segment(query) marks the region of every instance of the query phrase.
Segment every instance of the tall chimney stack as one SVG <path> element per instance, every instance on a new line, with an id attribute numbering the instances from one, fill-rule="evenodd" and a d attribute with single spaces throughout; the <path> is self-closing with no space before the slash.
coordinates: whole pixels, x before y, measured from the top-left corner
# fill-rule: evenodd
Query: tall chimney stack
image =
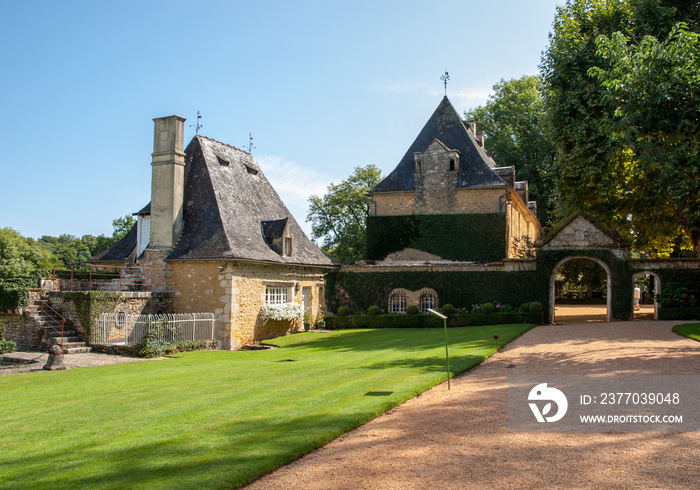
<path id="1" fill-rule="evenodd" d="M 154 150 L 152 154 L 152 180 L 150 248 L 171 249 L 178 239 L 183 227 L 184 170 L 185 166 L 185 154 L 183 150 L 184 140 L 184 123 L 186 119 L 177 115 L 154 119 Z"/>

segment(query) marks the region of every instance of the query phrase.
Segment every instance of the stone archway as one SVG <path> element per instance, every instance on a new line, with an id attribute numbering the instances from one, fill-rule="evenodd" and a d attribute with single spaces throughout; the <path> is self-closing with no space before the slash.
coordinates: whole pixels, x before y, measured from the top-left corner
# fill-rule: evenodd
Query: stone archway
<path id="1" fill-rule="evenodd" d="M 564 258 L 557 262 L 551 273 L 549 281 L 549 323 L 554 323 L 555 319 L 556 289 L 555 291 L 555 277 L 558 270 L 563 264 L 572 260 L 590 260 L 600 265 L 605 270 L 607 278 L 606 283 L 607 296 L 606 301 L 606 321 L 610 322 L 612 318 L 612 280 L 610 267 L 602 260 L 598 258 L 585 255 L 572 255 Z"/>
<path id="2" fill-rule="evenodd" d="M 658 312 L 659 304 L 656 300 L 656 295 L 661 294 L 661 283 L 659 275 L 651 270 L 646 270 L 634 273 L 632 277 L 632 284 L 634 285 L 636 279 L 641 276 L 654 276 L 654 299 L 653 303 L 654 307 L 654 320 L 658 320 Z M 634 316 L 634 310 L 633 312 L 633 318 Z"/>

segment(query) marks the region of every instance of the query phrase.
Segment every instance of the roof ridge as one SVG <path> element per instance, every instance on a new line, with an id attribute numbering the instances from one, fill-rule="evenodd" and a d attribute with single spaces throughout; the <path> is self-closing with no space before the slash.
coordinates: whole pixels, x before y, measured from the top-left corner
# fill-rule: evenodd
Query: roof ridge
<path id="1" fill-rule="evenodd" d="M 252 156 L 252 154 L 251 153 L 244 150 L 236 147 L 232 145 L 225 143 L 203 135 L 196 135 L 195 138 L 201 138 L 220 144 L 231 148 L 242 152 Z"/>

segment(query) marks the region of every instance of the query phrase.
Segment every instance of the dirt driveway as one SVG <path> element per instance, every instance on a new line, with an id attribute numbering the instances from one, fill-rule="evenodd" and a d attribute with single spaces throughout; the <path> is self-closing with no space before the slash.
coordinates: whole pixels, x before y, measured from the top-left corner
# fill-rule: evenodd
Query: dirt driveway
<path id="1" fill-rule="evenodd" d="M 700 343 L 676 335 L 670 329 L 676 322 L 635 321 L 618 323 L 594 323 L 540 326 L 530 331 L 476 368 L 453 380 L 451 392 L 444 383 L 322 448 L 250 485 L 254 489 L 284 488 L 329 489 L 520 488 L 700 488 L 700 433 L 508 433 L 507 428 L 507 375 L 520 374 L 700 374 Z"/>

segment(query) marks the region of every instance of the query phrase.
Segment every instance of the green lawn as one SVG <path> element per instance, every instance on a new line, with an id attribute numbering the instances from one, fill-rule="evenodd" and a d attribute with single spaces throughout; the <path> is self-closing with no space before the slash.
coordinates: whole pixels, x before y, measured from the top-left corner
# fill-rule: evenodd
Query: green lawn
<path id="1" fill-rule="evenodd" d="M 442 329 L 386 329 L 297 334 L 269 341 L 282 348 L 268 351 L 186 353 L 172 359 L 52 372 L 0 376 L 0 412 L 2 416 L 2 445 L 0 449 L 0 488 L 227 488 L 244 484 L 310 451 L 446 379 L 444 359 L 444 334 Z M 499 335 L 499 348 L 533 326 L 501 325 L 497 326 L 449 328 L 451 373 L 462 373 L 496 351 L 493 335 Z"/>
<path id="2" fill-rule="evenodd" d="M 678 325 L 673 327 L 673 331 L 678 334 L 695 340 L 700 342 L 700 323 L 696 323 L 694 324 L 684 324 Z"/>

